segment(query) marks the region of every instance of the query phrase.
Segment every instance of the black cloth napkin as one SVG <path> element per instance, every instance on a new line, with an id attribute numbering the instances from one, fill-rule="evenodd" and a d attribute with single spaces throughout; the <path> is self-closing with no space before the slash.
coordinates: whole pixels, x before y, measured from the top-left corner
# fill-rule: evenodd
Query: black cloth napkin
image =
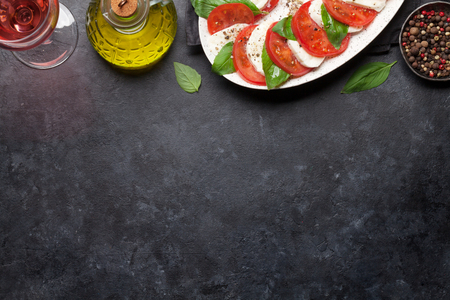
<path id="1" fill-rule="evenodd" d="M 201 44 L 199 36 L 198 23 L 198 17 L 194 10 L 194 9 L 190 1 L 191 0 L 187 0 L 186 3 L 186 12 L 185 16 L 186 22 L 186 37 L 187 45 L 190 46 L 197 46 Z"/>
<path id="2" fill-rule="evenodd" d="M 388 52 L 392 45 L 397 45 L 402 24 L 408 16 L 411 13 L 419 6 L 426 3 L 432 2 L 432 0 L 405 0 L 395 17 L 392 20 L 379 36 L 374 40 L 366 51 L 371 54 L 378 54 Z M 198 17 L 195 12 L 190 0 L 187 0 L 186 5 L 186 30 L 187 46 L 195 46 L 200 45 L 200 41 L 198 29 Z"/>
<path id="3" fill-rule="evenodd" d="M 417 0 L 405 0 L 396 15 L 386 27 L 380 34 L 371 44 L 367 49 L 367 52 L 371 54 L 379 54 L 384 53 L 389 51 L 392 45 L 398 45 L 400 31 L 403 24 L 407 17 L 418 7 L 422 4 L 431 1 Z"/>

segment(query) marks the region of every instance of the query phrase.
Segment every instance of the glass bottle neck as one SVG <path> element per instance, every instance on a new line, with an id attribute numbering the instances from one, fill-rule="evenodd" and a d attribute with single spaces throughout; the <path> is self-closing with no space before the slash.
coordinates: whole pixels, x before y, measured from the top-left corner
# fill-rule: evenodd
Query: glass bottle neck
<path id="1" fill-rule="evenodd" d="M 156 4 L 161 3 L 162 6 L 164 6 L 168 4 L 174 2 L 171 0 L 150 0 L 149 3 L 150 1 L 150 6 L 152 6 Z"/>
<path id="2" fill-rule="evenodd" d="M 150 7 L 155 0 L 137 0 L 137 7 L 135 11 L 131 16 L 127 17 L 121 17 L 115 13 L 112 7 L 111 0 L 100 0 L 101 11 L 103 16 L 108 23 L 118 31 L 125 34 L 131 34 L 135 33 L 139 31 L 145 26 Z M 160 0 L 156 0 L 156 2 L 163 2 Z"/>

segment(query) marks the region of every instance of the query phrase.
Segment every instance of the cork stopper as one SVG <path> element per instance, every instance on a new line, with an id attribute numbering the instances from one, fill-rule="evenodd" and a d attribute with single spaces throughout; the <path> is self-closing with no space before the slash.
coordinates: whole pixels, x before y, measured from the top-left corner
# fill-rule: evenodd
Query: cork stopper
<path id="1" fill-rule="evenodd" d="M 131 16 L 135 13 L 137 9 L 138 1 L 136 0 L 111 0 L 111 6 L 115 14 L 116 14 L 121 17 L 126 18 Z"/>

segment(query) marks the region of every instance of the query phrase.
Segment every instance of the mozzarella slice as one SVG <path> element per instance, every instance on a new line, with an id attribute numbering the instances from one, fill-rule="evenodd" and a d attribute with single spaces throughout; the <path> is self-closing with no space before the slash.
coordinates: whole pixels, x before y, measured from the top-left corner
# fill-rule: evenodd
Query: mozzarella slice
<path id="1" fill-rule="evenodd" d="M 324 26 L 322 19 L 321 12 L 321 7 L 323 3 L 322 0 L 313 0 L 311 3 L 309 10 L 309 14 L 313 21 L 323 28 Z"/>
<path id="2" fill-rule="evenodd" d="M 313 56 L 306 52 L 300 45 L 297 41 L 289 40 L 288 41 L 288 45 L 291 50 L 299 62 L 304 66 L 310 68 L 314 68 L 319 67 L 322 63 L 324 61 L 325 57 L 319 57 Z"/>
<path id="3" fill-rule="evenodd" d="M 379 12 L 384 8 L 386 4 L 386 0 L 343 0 L 343 2 L 350 4 L 367 8 L 375 10 L 378 12 Z"/>
<path id="4" fill-rule="evenodd" d="M 361 31 L 363 28 L 363 26 L 349 26 L 348 33 L 355 33 Z"/>
<path id="5" fill-rule="evenodd" d="M 235 40 L 237 36 L 242 30 L 244 28 L 248 26 L 248 24 L 234 24 L 234 25 L 215 33 L 209 37 L 208 42 L 208 48 L 211 53 L 215 56 L 219 53 L 223 46 L 228 43 Z"/>
<path id="6" fill-rule="evenodd" d="M 253 2 L 257 7 L 259 9 L 263 8 L 266 4 L 267 4 L 268 0 L 251 0 L 251 2 Z"/>
<path id="7" fill-rule="evenodd" d="M 323 3 L 322 0 L 313 0 L 311 3 L 309 10 L 310 17 L 322 28 L 324 28 L 324 25 L 322 20 L 321 7 Z M 355 26 L 349 26 L 348 33 L 353 33 L 361 31 L 363 28 L 363 26 L 353 27 Z"/>
<path id="8" fill-rule="evenodd" d="M 262 53 L 265 42 L 266 36 L 267 31 L 270 26 L 272 22 L 266 22 L 259 25 L 255 28 L 250 36 L 246 46 L 247 54 L 248 58 L 255 68 L 257 72 L 258 72 L 264 75 L 262 60 Z"/>

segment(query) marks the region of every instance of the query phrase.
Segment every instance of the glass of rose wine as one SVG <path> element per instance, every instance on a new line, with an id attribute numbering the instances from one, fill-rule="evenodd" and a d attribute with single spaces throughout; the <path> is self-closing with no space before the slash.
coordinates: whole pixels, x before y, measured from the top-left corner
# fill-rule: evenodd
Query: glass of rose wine
<path id="1" fill-rule="evenodd" d="M 78 32 L 76 22 L 69 9 L 57 0 L 0 0 L 0 47 L 11 51 L 16 58 L 23 63 L 31 67 L 38 69 L 47 69 L 55 67 L 59 65 L 68 59 L 75 49 L 78 39 Z"/>

